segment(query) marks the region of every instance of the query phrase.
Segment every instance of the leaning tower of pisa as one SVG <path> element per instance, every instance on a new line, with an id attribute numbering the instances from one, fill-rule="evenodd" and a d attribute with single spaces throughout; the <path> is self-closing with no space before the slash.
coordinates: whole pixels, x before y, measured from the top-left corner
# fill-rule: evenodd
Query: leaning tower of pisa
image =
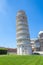
<path id="1" fill-rule="evenodd" d="M 27 17 L 24 11 L 21 10 L 17 12 L 16 19 L 16 34 L 17 46 L 17 54 L 20 55 L 25 55 L 32 54 L 32 51 L 30 43 L 30 37 L 28 27 Z"/>

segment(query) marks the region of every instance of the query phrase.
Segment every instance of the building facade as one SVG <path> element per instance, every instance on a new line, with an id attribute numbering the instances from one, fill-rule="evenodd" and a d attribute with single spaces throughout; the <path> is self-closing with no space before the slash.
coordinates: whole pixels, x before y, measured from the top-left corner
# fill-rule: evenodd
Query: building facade
<path id="1" fill-rule="evenodd" d="M 25 55 L 32 54 L 32 49 L 30 41 L 30 36 L 29 32 L 28 25 L 27 17 L 24 11 L 20 10 L 22 11 L 18 11 L 16 17 L 16 34 L 17 46 L 17 54 L 20 55 Z"/>
<path id="2" fill-rule="evenodd" d="M 33 52 L 34 51 L 43 51 L 43 31 L 41 31 L 38 33 L 38 37 L 35 39 L 31 39 L 31 44 Z"/>

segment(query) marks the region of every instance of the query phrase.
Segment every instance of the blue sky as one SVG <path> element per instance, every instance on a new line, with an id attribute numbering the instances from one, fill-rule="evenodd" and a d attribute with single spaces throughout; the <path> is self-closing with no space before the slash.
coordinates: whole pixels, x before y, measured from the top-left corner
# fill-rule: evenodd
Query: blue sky
<path id="1" fill-rule="evenodd" d="M 0 0 L 0 46 L 2 47 L 6 47 L 15 48 L 16 46 L 16 13 L 20 10 L 24 10 L 25 11 L 28 18 L 29 29 L 30 33 L 30 38 L 34 38 L 38 37 L 39 30 L 40 31 L 42 31 L 43 29 L 43 0 Z"/>

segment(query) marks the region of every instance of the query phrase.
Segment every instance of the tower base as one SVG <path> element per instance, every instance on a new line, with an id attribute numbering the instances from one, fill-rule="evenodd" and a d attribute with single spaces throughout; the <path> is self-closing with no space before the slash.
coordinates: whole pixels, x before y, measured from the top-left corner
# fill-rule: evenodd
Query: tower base
<path id="1" fill-rule="evenodd" d="M 21 45 L 17 45 L 17 54 L 20 55 L 28 55 L 32 54 L 32 49 L 30 45 L 31 44 L 19 44 Z"/>

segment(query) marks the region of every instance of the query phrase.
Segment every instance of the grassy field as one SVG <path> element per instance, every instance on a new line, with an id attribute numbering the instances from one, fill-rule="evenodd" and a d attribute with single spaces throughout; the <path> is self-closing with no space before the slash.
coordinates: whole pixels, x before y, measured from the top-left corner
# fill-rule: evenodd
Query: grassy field
<path id="1" fill-rule="evenodd" d="M 41 55 L 37 56 L 32 55 L 30 56 L 23 56 L 11 55 L 8 55 L 4 56 L 0 56 L 0 65 L 43 65 L 43 56 L 39 56 Z"/>

